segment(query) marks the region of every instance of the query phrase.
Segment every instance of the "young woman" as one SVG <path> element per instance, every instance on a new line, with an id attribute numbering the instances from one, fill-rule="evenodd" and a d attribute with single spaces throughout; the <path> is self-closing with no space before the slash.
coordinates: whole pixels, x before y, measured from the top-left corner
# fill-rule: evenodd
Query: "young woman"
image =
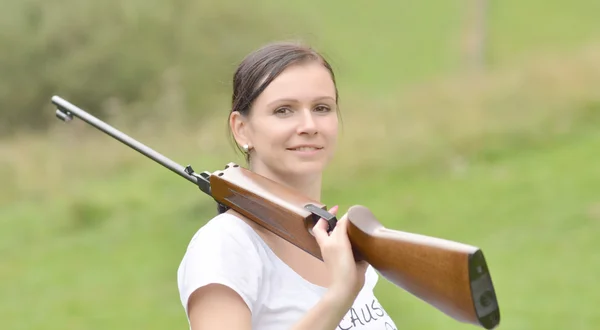
<path id="1" fill-rule="evenodd" d="M 372 267 L 363 262 L 355 262 L 346 232 L 347 222 L 343 216 L 329 235 L 326 222 L 322 219 L 313 227 L 313 233 L 321 249 L 324 261 L 320 261 L 232 210 L 222 211 L 200 229 L 191 240 L 178 270 L 178 285 L 181 300 L 192 330 L 217 329 L 241 330 L 245 329 L 266 330 L 300 329 L 305 330 L 396 329 L 395 325 L 378 302 L 372 291 L 379 277 Z M 229 126 L 236 143 L 241 146 L 251 171 L 291 187 L 315 200 L 321 200 L 322 173 L 334 154 L 338 131 L 338 93 L 333 72 L 327 61 L 310 47 L 285 42 L 266 45 L 250 54 L 240 64 L 233 78 L 232 110 L 229 116 Z M 337 205 L 329 211 L 337 213 Z"/>

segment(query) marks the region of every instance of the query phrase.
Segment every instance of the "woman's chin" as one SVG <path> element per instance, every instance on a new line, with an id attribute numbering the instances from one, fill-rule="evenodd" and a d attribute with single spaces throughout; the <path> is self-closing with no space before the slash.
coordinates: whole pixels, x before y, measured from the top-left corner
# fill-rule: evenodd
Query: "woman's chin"
<path id="1" fill-rule="evenodd" d="M 315 161 L 311 162 L 303 162 L 295 164 L 289 167 L 295 176 L 310 176 L 321 175 L 324 169 L 326 164 L 321 161 Z"/>
<path id="2" fill-rule="evenodd" d="M 280 157 L 273 165 L 276 172 L 286 177 L 294 177 L 310 179 L 312 177 L 317 177 L 321 176 L 326 167 L 329 163 L 329 159 L 323 157 L 311 159 L 305 159 L 299 160 L 294 157 Z"/>

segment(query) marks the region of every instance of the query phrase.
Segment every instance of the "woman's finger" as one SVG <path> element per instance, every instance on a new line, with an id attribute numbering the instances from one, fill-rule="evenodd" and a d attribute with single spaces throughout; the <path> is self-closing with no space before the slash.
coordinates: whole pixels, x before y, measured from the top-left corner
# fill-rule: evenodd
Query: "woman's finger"
<path id="1" fill-rule="evenodd" d="M 323 240 L 330 235 L 328 233 L 327 231 L 329 226 L 327 222 L 327 221 L 322 218 L 320 218 L 313 228 L 312 231 L 313 235 L 317 240 L 318 244 L 320 245 Z M 336 214 L 339 207 L 336 205 L 329 210 L 329 212 L 335 215 Z"/>
<path id="2" fill-rule="evenodd" d="M 316 239 L 318 244 L 321 245 L 324 240 L 329 236 L 327 232 L 328 224 L 325 220 L 321 218 L 315 225 L 312 230 L 312 234 Z"/>
<path id="3" fill-rule="evenodd" d="M 334 229 L 331 233 L 331 235 L 340 235 L 340 233 L 345 233 L 347 230 L 347 224 L 348 218 L 347 220 L 347 215 L 345 215 L 340 219 L 338 220 Z"/>
<path id="4" fill-rule="evenodd" d="M 334 215 L 336 215 L 337 212 L 339 208 L 339 206 L 337 205 L 333 206 L 329 211 L 329 213 L 330 213 Z"/>
<path id="5" fill-rule="evenodd" d="M 339 208 L 339 206 L 337 205 L 333 206 L 329 211 L 329 213 L 333 214 L 334 216 L 336 215 Z M 328 233 L 331 233 L 331 231 L 329 231 L 329 224 L 326 229 L 327 232 L 328 230 Z"/>

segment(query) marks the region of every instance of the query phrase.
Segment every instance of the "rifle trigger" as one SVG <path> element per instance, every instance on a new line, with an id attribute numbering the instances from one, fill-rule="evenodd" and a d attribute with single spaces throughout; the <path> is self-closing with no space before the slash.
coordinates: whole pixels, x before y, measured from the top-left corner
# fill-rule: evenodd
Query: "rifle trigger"
<path id="1" fill-rule="evenodd" d="M 337 223 L 337 219 L 336 216 L 328 212 L 328 211 L 318 207 L 313 204 L 308 204 L 304 207 L 318 217 L 321 218 L 325 219 L 328 223 L 329 224 L 328 228 L 328 232 L 332 232 L 335 227 Z M 317 218 L 315 222 L 319 220 Z"/>

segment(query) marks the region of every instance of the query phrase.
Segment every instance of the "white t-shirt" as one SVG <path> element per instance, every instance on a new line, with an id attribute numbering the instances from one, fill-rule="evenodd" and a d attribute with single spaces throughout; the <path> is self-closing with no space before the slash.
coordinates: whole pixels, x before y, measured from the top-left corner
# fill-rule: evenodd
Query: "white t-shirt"
<path id="1" fill-rule="evenodd" d="M 187 316 L 187 302 L 192 292 L 201 287 L 211 283 L 218 283 L 228 286 L 239 294 L 252 312 L 252 330 L 279 330 L 288 329 L 302 318 L 320 299 L 326 291 L 326 288 L 315 285 L 303 278 L 274 254 L 272 250 L 248 224 L 234 215 L 223 213 L 213 218 L 193 236 L 178 269 L 178 285 L 181 301 Z M 372 293 L 379 276 L 370 265 L 366 274 L 365 284 L 351 308 L 335 330 L 396 330 L 396 326 Z"/>

